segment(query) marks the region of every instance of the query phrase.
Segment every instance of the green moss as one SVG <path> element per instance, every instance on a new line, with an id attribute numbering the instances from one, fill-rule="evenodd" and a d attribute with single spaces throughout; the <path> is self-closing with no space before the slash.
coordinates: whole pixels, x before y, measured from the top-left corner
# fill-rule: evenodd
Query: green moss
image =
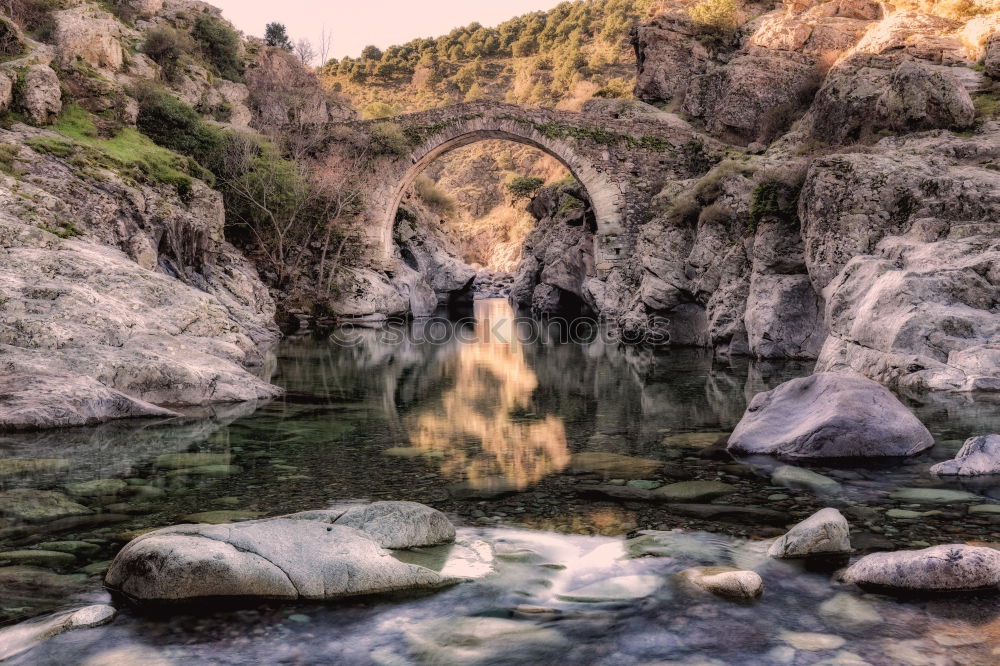
<path id="1" fill-rule="evenodd" d="M 974 96 L 973 100 L 977 117 L 986 118 L 995 118 L 1000 117 L 1000 92 L 994 91 L 982 93 Z"/>

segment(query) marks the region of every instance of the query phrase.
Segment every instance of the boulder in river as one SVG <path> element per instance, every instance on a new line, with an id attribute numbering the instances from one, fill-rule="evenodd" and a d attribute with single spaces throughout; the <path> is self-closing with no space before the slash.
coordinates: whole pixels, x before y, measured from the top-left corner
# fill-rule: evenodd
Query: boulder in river
<path id="1" fill-rule="evenodd" d="M 693 586 L 721 597 L 737 600 L 751 600 L 760 597 L 764 590 L 762 578 L 756 572 L 740 570 L 726 567 L 697 567 L 681 571 L 679 576 Z"/>
<path id="2" fill-rule="evenodd" d="M 438 513 L 426 506 L 416 513 L 410 503 L 381 502 L 364 507 L 308 512 L 264 520 L 218 525 L 176 525 L 144 534 L 127 544 L 113 561 L 105 579 L 108 587 L 137 602 L 176 602 L 207 598 L 297 599 L 331 599 L 357 595 L 438 587 L 452 581 L 432 569 L 402 562 L 380 545 L 380 540 L 401 548 L 428 544 L 432 531 L 445 540 L 454 539 L 454 530 L 441 529 L 439 523 L 447 518 L 427 519 L 427 513 Z M 335 522 L 342 516 L 353 516 L 352 522 L 366 529 L 374 529 L 372 534 Z M 434 529 L 415 528 L 410 524 L 415 515 L 418 523 Z M 396 520 L 393 534 L 391 521 Z"/>
<path id="3" fill-rule="evenodd" d="M 873 553 L 862 558 L 848 568 L 842 575 L 842 581 L 873 589 L 912 592 L 995 590 L 1000 586 L 1000 551 L 990 548 L 955 544 L 936 546 L 920 550 Z"/>
<path id="4" fill-rule="evenodd" d="M 787 533 L 779 538 L 768 551 L 768 556 L 779 559 L 790 559 L 816 556 L 847 555 L 852 551 L 849 536 L 849 526 L 846 519 L 836 508 L 824 508 L 796 525 Z"/>
<path id="5" fill-rule="evenodd" d="M 942 476 L 963 476 L 1000 475 L 1000 435 L 996 434 L 968 438 L 953 459 L 934 465 L 930 471 L 934 474 Z"/>
<path id="6" fill-rule="evenodd" d="M 798 458 L 821 458 L 899 456 L 913 455 L 933 446 L 933 437 L 918 419 L 889 391 L 878 383 L 862 377 L 832 373 L 819 373 L 788 381 L 771 390 L 756 395 L 729 439 L 729 451 L 746 454 L 767 454 Z"/>

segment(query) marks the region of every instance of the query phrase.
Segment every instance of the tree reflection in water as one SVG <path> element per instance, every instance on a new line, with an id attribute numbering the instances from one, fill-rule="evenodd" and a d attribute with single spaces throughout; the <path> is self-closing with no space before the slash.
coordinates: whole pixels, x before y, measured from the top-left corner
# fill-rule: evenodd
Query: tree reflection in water
<path id="1" fill-rule="evenodd" d="M 539 379 L 529 365 L 522 346 L 513 331 L 514 313 L 505 300 L 476 301 L 473 338 L 456 345 L 450 358 L 442 360 L 444 373 L 453 378 L 453 383 L 434 403 L 414 411 L 409 417 L 410 440 L 413 447 L 443 454 L 442 473 L 451 478 L 466 478 L 473 487 L 481 488 L 496 484 L 499 477 L 509 485 L 522 489 L 552 473 L 562 470 L 568 463 L 570 457 L 563 420 L 553 415 L 540 416 L 534 411 L 532 398 Z"/>

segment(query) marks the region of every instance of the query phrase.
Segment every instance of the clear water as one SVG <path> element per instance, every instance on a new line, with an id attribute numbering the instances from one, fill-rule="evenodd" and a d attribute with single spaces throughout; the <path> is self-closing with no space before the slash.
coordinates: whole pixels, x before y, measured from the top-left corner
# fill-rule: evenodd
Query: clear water
<path id="1" fill-rule="evenodd" d="M 71 498 L 89 510 L 87 515 L 25 522 L 9 513 L 0 520 L 0 551 L 51 549 L 51 542 L 77 542 L 75 557 L 44 562 L 0 559 L 0 621 L 11 624 L 103 598 L 101 571 L 119 548 L 137 533 L 211 511 L 210 520 L 252 518 L 326 506 L 344 499 L 411 499 L 446 511 L 466 534 L 482 534 L 499 545 L 498 575 L 420 598 L 367 599 L 327 605 L 269 604 L 243 610 L 168 617 L 141 616 L 127 609 L 108 627 L 64 633 L 12 658 L 12 663 L 307 663 L 388 664 L 515 663 L 766 663 L 985 664 L 1000 661 L 1000 604 L 991 596 L 899 601 L 839 588 L 828 573 L 808 572 L 789 564 L 767 561 L 760 570 L 767 589 L 762 600 L 747 606 L 689 592 L 672 575 L 698 564 L 759 565 L 766 540 L 823 506 L 837 506 L 849 517 L 855 547 L 862 551 L 961 542 L 1000 542 L 998 515 L 968 508 L 1000 502 L 1000 481 L 946 482 L 928 476 L 928 465 L 949 457 L 968 435 L 1000 431 L 1000 405 L 963 395 L 906 398 L 937 439 L 938 446 L 914 460 L 840 467 L 810 466 L 842 485 L 832 495 L 771 485 L 772 460 L 733 461 L 699 452 L 739 422 L 749 396 L 812 370 L 807 364 L 718 359 L 700 349 L 653 352 L 618 345 L 600 334 L 565 342 L 567 330 L 553 325 L 521 343 L 505 323 L 512 315 L 503 301 L 479 301 L 475 320 L 451 328 L 432 322 L 287 339 L 275 351 L 268 378 L 289 391 L 273 403 L 195 410 L 182 419 L 114 423 L 95 428 L 0 436 L 0 492 L 23 488 L 60 491 L 99 478 L 126 482 Z M 576 470 L 570 456 L 584 452 L 606 452 L 667 462 L 644 479 L 665 483 L 688 479 L 724 480 L 738 491 L 713 503 L 743 512 L 692 513 L 660 504 L 611 500 L 592 491 L 607 475 Z M 566 598 L 567 592 L 596 581 L 633 575 L 654 577 L 663 583 L 645 597 L 613 603 L 584 603 Z M 869 603 L 880 621 L 863 626 L 838 620 L 821 606 L 839 593 Z M 898 501 L 889 495 L 898 488 L 958 488 L 974 495 L 958 502 L 929 504 Z M 658 557 L 629 557 L 625 539 L 642 530 L 675 530 Z M 10 631 L 0 634 L 0 656 L 18 640 Z M 202 459 L 161 457 L 173 453 L 214 453 Z"/>

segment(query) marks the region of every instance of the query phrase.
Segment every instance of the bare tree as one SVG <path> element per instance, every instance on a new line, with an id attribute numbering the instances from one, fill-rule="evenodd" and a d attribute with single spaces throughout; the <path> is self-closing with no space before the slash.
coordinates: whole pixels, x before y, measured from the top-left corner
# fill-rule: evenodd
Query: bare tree
<path id="1" fill-rule="evenodd" d="M 363 234 L 351 224 L 361 211 L 362 196 L 367 186 L 365 180 L 367 157 L 363 152 L 345 157 L 329 157 L 322 161 L 261 159 L 263 149 L 257 139 L 249 135 L 235 135 L 226 152 L 221 180 L 227 194 L 234 199 L 228 211 L 230 218 L 251 234 L 258 251 L 274 273 L 276 283 L 282 286 L 304 273 L 312 273 L 316 288 L 331 293 L 334 276 L 347 250 L 361 246 Z"/>
<path id="2" fill-rule="evenodd" d="M 332 48 L 332 43 L 333 37 L 332 32 L 328 31 L 324 23 L 319 38 L 318 50 L 320 59 L 320 67 L 323 67 L 329 60 L 330 53 Z"/>
<path id="3" fill-rule="evenodd" d="M 300 61 L 304 66 L 310 66 L 316 57 L 316 52 L 312 44 L 309 40 L 303 38 L 297 41 L 294 48 L 294 52 Z"/>

